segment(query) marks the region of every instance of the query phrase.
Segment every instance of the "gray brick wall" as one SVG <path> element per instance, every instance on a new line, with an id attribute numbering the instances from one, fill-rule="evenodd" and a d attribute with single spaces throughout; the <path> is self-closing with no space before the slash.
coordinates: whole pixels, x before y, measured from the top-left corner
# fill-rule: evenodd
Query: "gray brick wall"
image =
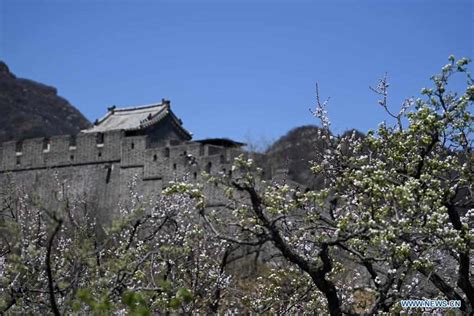
<path id="1" fill-rule="evenodd" d="M 239 150 L 204 144 L 171 140 L 163 141 L 158 145 L 145 136 L 125 136 L 124 132 L 115 131 L 102 134 L 80 134 L 74 137 L 68 135 L 53 137 L 49 139 L 39 138 L 29 139 L 20 144 L 13 142 L 3 143 L 0 148 L 0 186 L 11 180 L 27 189 L 45 201 L 53 201 L 52 194 L 58 187 L 57 181 L 67 184 L 71 196 L 82 196 L 87 202 L 97 204 L 97 219 L 105 220 L 116 214 L 118 203 L 128 203 L 130 198 L 128 184 L 135 176 L 136 180 L 136 191 L 144 197 L 159 194 L 169 182 L 186 176 L 191 181 L 201 181 L 201 172 L 206 171 L 215 174 L 219 172 L 229 172 L 234 157 L 242 152 Z M 219 200 L 219 189 L 210 184 L 204 188 L 212 199 Z"/>

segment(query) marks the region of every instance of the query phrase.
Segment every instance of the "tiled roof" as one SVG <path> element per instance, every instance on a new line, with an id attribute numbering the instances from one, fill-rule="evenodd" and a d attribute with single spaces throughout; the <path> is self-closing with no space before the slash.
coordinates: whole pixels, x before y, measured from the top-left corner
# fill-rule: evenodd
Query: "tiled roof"
<path id="1" fill-rule="evenodd" d="M 129 131 L 142 129 L 157 123 L 167 116 L 170 115 L 177 127 L 183 131 L 186 135 L 191 136 L 191 134 L 181 126 L 181 121 L 171 112 L 169 101 L 163 100 L 158 104 L 145 105 L 127 108 L 118 108 L 112 107 L 108 109 L 108 113 L 104 117 L 97 121 L 93 127 L 82 131 L 82 132 L 87 133 L 105 132 L 115 130 L 124 130 Z"/>
<path id="2" fill-rule="evenodd" d="M 207 144 L 225 147 L 241 147 L 247 145 L 244 143 L 239 142 L 226 138 L 207 138 L 209 139 L 196 140 L 194 141 L 203 144 Z"/>

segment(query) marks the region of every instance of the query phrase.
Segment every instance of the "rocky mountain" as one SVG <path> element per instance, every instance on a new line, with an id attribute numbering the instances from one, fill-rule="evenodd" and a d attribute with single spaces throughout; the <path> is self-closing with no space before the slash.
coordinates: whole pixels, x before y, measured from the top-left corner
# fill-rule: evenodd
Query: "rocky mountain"
<path id="1" fill-rule="evenodd" d="M 323 142 L 320 138 L 319 127 L 311 125 L 294 128 L 271 145 L 264 154 L 256 156 L 256 161 L 263 169 L 265 174 L 279 178 L 284 177 L 289 180 L 296 182 L 312 189 L 319 189 L 323 187 L 322 178 L 315 175 L 309 170 L 311 166 L 310 161 L 315 161 L 317 158 L 315 153 L 324 150 Z M 349 130 L 340 136 L 344 136 L 352 134 L 353 130 Z M 362 133 L 355 131 L 358 137 L 364 137 Z"/>
<path id="2" fill-rule="evenodd" d="M 312 188 L 319 188 L 321 185 L 321 180 L 310 172 L 310 161 L 315 159 L 315 151 L 323 145 L 318 136 L 319 127 L 315 126 L 309 125 L 292 129 L 286 134 L 272 144 L 256 161 L 263 168 L 265 175 L 271 175 L 271 177 L 282 178 L 294 181 Z"/>
<path id="3" fill-rule="evenodd" d="M 12 73 L 4 62 L 0 61 L 0 143 L 12 140 L 19 140 L 36 137 L 48 137 L 56 135 L 71 134 L 76 134 L 82 129 L 91 126 L 90 122 L 75 108 L 65 99 L 57 95 L 56 88 L 49 86 L 27 79 L 18 78 Z"/>

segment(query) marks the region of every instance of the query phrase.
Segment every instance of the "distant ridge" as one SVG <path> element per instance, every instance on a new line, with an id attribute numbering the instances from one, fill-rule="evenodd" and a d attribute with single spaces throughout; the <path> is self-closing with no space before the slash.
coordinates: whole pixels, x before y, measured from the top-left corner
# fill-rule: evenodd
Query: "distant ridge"
<path id="1" fill-rule="evenodd" d="M 285 172 L 284 177 L 290 180 L 312 189 L 322 189 L 324 185 L 322 177 L 314 174 L 310 171 L 311 165 L 310 161 L 318 162 L 316 153 L 325 150 L 324 142 L 321 138 L 319 131 L 322 130 L 318 127 L 313 125 L 307 125 L 294 128 L 276 141 L 265 151 L 263 155 L 258 156 L 257 161 L 262 167 L 265 173 L 273 175 L 277 172 Z M 358 137 L 364 137 L 364 134 L 356 130 L 349 130 L 340 135 L 342 137 L 351 135 L 354 131 Z"/>
<path id="2" fill-rule="evenodd" d="M 0 61 L 0 143 L 7 141 L 38 137 L 48 137 L 56 135 L 72 134 L 76 134 L 81 130 L 91 126 L 90 122 L 73 106 L 65 99 L 57 95 L 57 89 L 53 87 L 27 79 L 18 78 L 12 73 L 4 62 Z"/>

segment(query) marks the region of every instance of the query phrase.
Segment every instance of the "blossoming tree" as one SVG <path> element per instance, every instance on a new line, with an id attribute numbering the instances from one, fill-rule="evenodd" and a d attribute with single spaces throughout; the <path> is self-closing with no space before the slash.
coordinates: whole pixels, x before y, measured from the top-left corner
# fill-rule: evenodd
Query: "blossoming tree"
<path id="1" fill-rule="evenodd" d="M 204 313 L 215 312 L 220 305 L 230 277 L 224 272 L 229 251 L 226 243 L 207 234 L 199 224 L 198 217 L 190 200 L 181 195 L 165 196 L 147 201 L 131 185 L 130 204 L 120 206 L 120 217 L 100 228 L 93 216 L 94 208 L 83 199 L 67 196 L 67 184 L 59 183 L 57 208 L 46 208 L 20 187 L 13 184 L 4 190 L 2 198 L 6 199 L 0 218 L 1 257 L 0 268 L 0 312 L 39 314 L 51 312 L 56 315 L 75 313 L 148 315 L 155 312 Z"/>
<path id="2" fill-rule="evenodd" d="M 468 71 L 469 60 L 451 58 L 440 74 L 432 77 L 434 88 L 422 90 L 422 98 L 407 100 L 396 114 L 388 104 L 388 83 L 385 77 L 374 90 L 381 98 L 379 104 L 393 120 L 393 125 L 383 124 L 363 137 L 355 133 L 337 137 L 330 133 L 330 121 L 317 91 L 317 105 L 313 113 L 322 123 L 318 143 L 311 169 L 325 183 L 322 190 L 306 190 L 288 181 L 263 181 L 261 170 L 248 156 L 237 157 L 232 172 L 208 175 L 211 187 L 222 191 L 220 202 L 210 204 L 201 185 L 182 181 L 173 183 L 158 197 L 146 200 L 131 182 L 129 204 L 120 206 L 119 219 L 102 227 L 94 221 L 94 207 L 80 197 L 68 196 L 67 183 L 59 183 L 56 203 L 45 204 L 15 184 L 0 187 L 0 313 L 61 314 L 78 313 L 147 315 L 153 313 L 200 313 L 241 312 L 287 314 L 301 313 L 334 315 L 399 311 L 401 299 L 437 298 L 461 301 L 462 312 L 474 312 L 474 291 L 472 283 L 474 206 L 473 195 L 473 157 L 472 148 L 474 85 Z M 463 76 L 468 87 L 459 94 L 447 90 L 453 76 Z"/>
<path id="3" fill-rule="evenodd" d="M 387 102 L 388 83 L 385 77 L 373 91 L 381 96 L 380 105 L 394 121 L 394 125 L 382 124 L 362 138 L 355 134 L 337 138 L 329 132 L 330 122 L 326 112 L 326 102 L 321 102 L 317 92 L 317 107 L 312 113 L 321 120 L 323 130 L 320 136 L 325 142 L 325 151 L 315 153 L 312 171 L 324 177 L 325 190 L 303 192 L 297 187 L 282 183 L 268 183 L 259 179 L 259 169 L 251 160 L 242 156 L 237 159 L 232 176 L 223 174 L 210 176 L 210 181 L 223 186 L 229 201 L 211 211 L 203 206 L 201 212 L 208 228 L 218 237 L 229 242 L 254 247 L 266 248 L 264 252 L 270 259 L 261 259 L 278 266 L 279 271 L 292 271 L 294 283 L 304 284 L 310 293 L 318 291 L 319 295 L 305 295 L 306 307 L 333 315 L 358 313 L 361 297 L 369 298 L 364 307 L 364 312 L 395 311 L 400 309 L 399 300 L 406 299 L 436 298 L 462 301 L 461 310 L 467 312 L 474 311 L 474 292 L 472 284 L 473 203 L 473 167 L 472 144 L 473 119 L 470 109 L 474 100 L 474 85 L 467 68 L 469 60 L 465 58 L 456 61 L 452 55 L 440 74 L 432 77 L 434 88 L 422 90 L 423 98 L 406 100 L 398 113 L 392 113 Z M 448 92 L 448 82 L 455 75 L 464 75 L 468 87 L 461 93 Z M 298 307 L 289 299 L 285 310 L 295 312 Z M 273 293 L 273 302 L 281 302 L 278 293 Z"/>

